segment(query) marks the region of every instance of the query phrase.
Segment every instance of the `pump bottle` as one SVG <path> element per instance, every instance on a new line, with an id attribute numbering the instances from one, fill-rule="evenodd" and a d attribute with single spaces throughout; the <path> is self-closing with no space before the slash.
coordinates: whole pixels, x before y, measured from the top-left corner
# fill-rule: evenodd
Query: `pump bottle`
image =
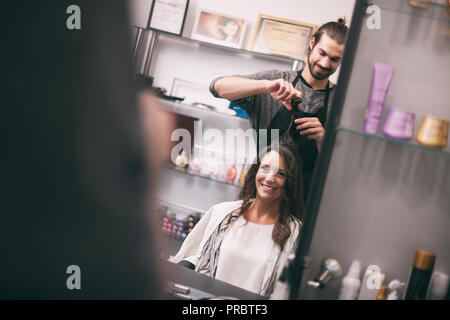
<path id="1" fill-rule="evenodd" d="M 359 291 L 361 284 L 360 278 L 361 264 L 359 260 L 354 260 L 351 265 L 347 274 L 342 281 L 342 285 L 339 297 L 339 300 L 356 300 L 358 296 Z"/>

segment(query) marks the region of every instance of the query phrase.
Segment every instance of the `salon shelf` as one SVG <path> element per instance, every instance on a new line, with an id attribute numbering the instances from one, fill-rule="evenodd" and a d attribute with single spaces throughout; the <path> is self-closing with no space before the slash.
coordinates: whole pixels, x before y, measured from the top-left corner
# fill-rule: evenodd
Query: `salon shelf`
<path id="1" fill-rule="evenodd" d="M 155 200 L 157 201 L 156 202 L 162 205 L 164 205 L 171 208 L 181 209 L 182 211 L 190 214 L 191 213 L 197 212 L 202 214 L 206 212 L 205 211 L 201 209 L 197 208 L 187 205 L 179 203 L 178 202 L 165 200 L 159 198 Z"/>
<path id="2" fill-rule="evenodd" d="M 191 44 L 193 45 L 207 47 L 222 51 L 232 52 L 233 53 L 243 55 L 252 58 L 256 58 L 272 60 L 277 62 L 291 64 L 298 60 L 288 57 L 279 55 L 267 54 L 251 51 L 243 49 L 230 47 L 206 42 L 194 39 L 184 36 L 180 36 L 159 32 L 159 38 L 165 40 L 174 41 L 178 41 Z"/>
<path id="3" fill-rule="evenodd" d="M 409 5 L 409 0 L 403 0 L 399 2 L 394 1 L 390 0 L 377 0 L 376 3 L 381 9 L 410 15 L 429 19 L 433 20 L 437 20 L 446 22 L 450 22 L 450 15 L 446 12 L 450 10 L 450 6 L 443 3 L 439 3 L 438 0 L 434 0 L 430 2 L 420 1 L 424 4 L 428 6 L 428 8 L 420 8 L 414 7 Z"/>
<path id="4" fill-rule="evenodd" d="M 204 176 L 191 173 L 186 170 L 188 169 L 180 169 L 173 165 L 169 164 L 165 164 L 161 167 L 164 168 L 168 169 L 185 174 L 191 176 L 198 177 L 202 179 L 204 179 L 216 182 L 222 184 L 228 185 L 229 186 L 233 186 L 237 188 L 241 188 L 242 187 L 238 185 L 233 183 L 230 183 L 216 179 L 209 177 Z"/>
<path id="5" fill-rule="evenodd" d="M 155 201 L 157 206 L 164 206 L 168 207 L 167 213 L 175 213 L 178 220 L 182 219 L 193 213 L 199 213 L 203 216 L 205 212 L 204 210 L 200 209 L 173 201 L 164 200 L 158 197 Z M 180 248 L 184 240 L 179 239 L 166 235 L 159 231 L 163 240 L 163 248 L 161 253 L 164 259 L 166 259 L 171 255 L 175 255 Z"/>
<path id="6" fill-rule="evenodd" d="M 421 149 L 436 153 L 438 153 L 446 155 L 450 155 L 450 151 L 445 149 L 439 149 L 420 145 L 416 143 L 410 142 L 413 140 L 409 141 L 404 141 L 387 137 L 385 136 L 379 135 L 375 135 L 371 134 L 358 130 L 347 128 L 340 126 L 336 126 L 336 130 L 345 132 L 361 136 L 377 139 L 382 141 L 386 141 L 402 145 L 405 145 L 409 147 Z"/>
<path id="7" fill-rule="evenodd" d="M 192 117 L 198 118 L 200 119 L 208 117 L 217 117 L 225 119 L 225 120 L 240 121 L 244 123 L 248 122 L 248 119 L 236 116 L 237 115 L 232 115 L 221 112 L 199 107 L 194 106 L 180 102 L 176 102 L 160 98 L 157 98 L 160 107 L 172 112 L 175 113 Z"/>

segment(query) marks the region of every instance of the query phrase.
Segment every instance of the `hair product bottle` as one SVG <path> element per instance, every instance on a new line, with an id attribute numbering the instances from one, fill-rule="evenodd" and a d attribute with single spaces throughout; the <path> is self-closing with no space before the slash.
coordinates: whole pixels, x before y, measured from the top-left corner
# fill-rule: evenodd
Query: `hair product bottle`
<path id="1" fill-rule="evenodd" d="M 393 279 L 388 285 L 388 290 L 389 288 L 390 292 L 387 297 L 387 300 L 399 300 L 401 296 L 402 298 L 404 295 L 404 291 L 406 284 L 397 279 Z M 401 294 L 399 293 L 400 291 L 401 293 Z"/>
<path id="2" fill-rule="evenodd" d="M 449 288 L 450 278 L 447 274 L 440 272 L 435 271 L 437 272 L 434 272 L 431 278 L 430 287 L 428 291 L 427 298 L 427 300 L 445 300 L 448 288 Z"/>
<path id="3" fill-rule="evenodd" d="M 361 286 L 360 275 L 361 268 L 361 264 L 359 260 L 354 260 L 351 265 L 347 274 L 342 281 L 342 286 L 339 297 L 339 300 L 356 300 L 358 296 L 359 290 Z"/>
<path id="4" fill-rule="evenodd" d="M 371 134 L 376 134 L 378 129 L 379 122 L 383 113 L 384 106 L 390 84 L 393 77 L 395 68 L 391 65 L 389 65 L 379 62 L 375 62 L 373 68 L 372 81 L 370 94 L 366 113 L 365 118 L 364 127 L 364 131 Z"/>
<path id="5" fill-rule="evenodd" d="M 423 250 L 416 250 L 414 258 L 411 272 L 409 280 L 405 297 L 405 300 L 424 300 L 426 296 L 436 257 L 436 254 L 432 252 Z"/>
<path id="6" fill-rule="evenodd" d="M 376 300 L 387 300 L 387 296 L 388 286 L 384 285 L 382 285 L 376 297 Z"/>
<path id="7" fill-rule="evenodd" d="M 416 139 L 419 144 L 431 147 L 438 148 L 445 148 L 447 144 L 447 140 L 450 123 L 450 121 L 429 115 L 424 115 L 417 135 Z"/>
<path id="8" fill-rule="evenodd" d="M 367 268 L 362 280 L 361 288 L 359 293 L 358 300 L 375 300 L 379 290 L 384 282 L 385 274 L 381 272 L 380 266 L 376 265 L 371 265 L 367 267 Z"/>

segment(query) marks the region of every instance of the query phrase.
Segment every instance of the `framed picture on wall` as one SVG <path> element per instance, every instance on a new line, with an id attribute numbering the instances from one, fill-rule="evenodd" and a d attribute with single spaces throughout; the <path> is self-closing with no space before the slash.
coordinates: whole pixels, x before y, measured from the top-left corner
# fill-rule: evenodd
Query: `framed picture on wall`
<path id="1" fill-rule="evenodd" d="M 202 41 L 227 46 L 237 48 L 241 48 L 245 33 L 247 23 L 244 19 L 227 15 L 224 15 L 204 10 L 200 10 L 197 15 L 194 28 L 190 38 Z"/>
<path id="2" fill-rule="evenodd" d="M 318 25 L 303 22 L 275 17 L 267 15 L 259 14 L 249 50 L 256 52 L 285 56 L 298 60 L 305 60 L 307 49 L 312 35 L 317 31 Z"/>
<path id="3" fill-rule="evenodd" d="M 189 2 L 189 0 L 153 0 L 153 1 L 148 22 L 148 29 L 165 32 L 177 35 L 181 35 L 183 30 L 184 25 Z"/>

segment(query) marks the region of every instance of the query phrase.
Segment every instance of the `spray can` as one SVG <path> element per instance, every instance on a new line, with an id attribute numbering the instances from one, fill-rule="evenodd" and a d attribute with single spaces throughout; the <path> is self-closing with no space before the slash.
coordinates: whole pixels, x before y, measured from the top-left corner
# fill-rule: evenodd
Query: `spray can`
<path id="1" fill-rule="evenodd" d="M 427 292 L 433 269 L 435 264 L 436 254 L 432 252 L 424 250 L 416 250 L 409 280 L 405 297 L 405 300 L 425 300 Z"/>

